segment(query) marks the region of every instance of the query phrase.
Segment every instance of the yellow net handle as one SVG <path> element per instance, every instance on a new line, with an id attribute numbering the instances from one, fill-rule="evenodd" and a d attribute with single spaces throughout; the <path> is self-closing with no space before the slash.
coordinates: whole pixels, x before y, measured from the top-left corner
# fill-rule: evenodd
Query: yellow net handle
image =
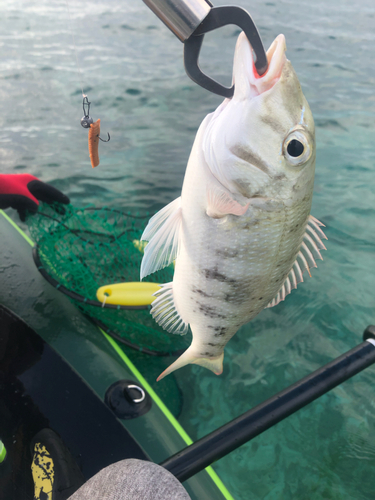
<path id="1" fill-rule="evenodd" d="M 149 282 L 127 282 L 125 283 L 111 284 L 100 287 L 96 293 L 97 299 L 104 304 L 109 304 L 131 306 L 135 306 L 150 305 L 155 300 L 154 293 L 161 289 L 161 288 L 158 284 Z"/>

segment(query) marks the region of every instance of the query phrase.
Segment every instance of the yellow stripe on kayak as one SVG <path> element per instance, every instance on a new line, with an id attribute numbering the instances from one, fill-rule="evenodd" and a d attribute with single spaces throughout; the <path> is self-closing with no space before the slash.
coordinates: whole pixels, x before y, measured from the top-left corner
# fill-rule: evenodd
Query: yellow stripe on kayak
<path id="1" fill-rule="evenodd" d="M 1 210 L 0 211 L 0 212 L 4 217 L 24 238 L 31 246 L 34 246 L 34 243 L 24 232 L 3 210 Z"/>

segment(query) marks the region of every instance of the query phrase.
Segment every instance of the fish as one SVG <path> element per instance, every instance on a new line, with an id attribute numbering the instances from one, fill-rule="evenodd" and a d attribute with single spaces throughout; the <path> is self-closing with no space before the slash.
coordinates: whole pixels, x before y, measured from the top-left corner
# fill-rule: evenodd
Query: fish
<path id="1" fill-rule="evenodd" d="M 234 96 L 224 100 L 214 112 L 207 115 L 199 127 L 188 162 L 180 196 L 152 217 L 140 238 L 147 243 L 140 268 L 141 278 L 175 262 L 174 281 L 162 285 L 152 304 L 151 314 L 159 325 L 171 333 L 186 334 L 190 325 L 192 342 L 185 352 L 160 375 L 157 380 L 190 363 L 200 365 L 219 375 L 223 370 L 224 347 L 242 325 L 250 321 L 264 309 L 276 306 L 302 281 L 305 270 L 311 277 L 310 268 L 317 267 L 315 258 L 323 259 L 320 250 L 327 249 L 321 239 L 327 239 L 322 229 L 323 224 L 310 214 L 314 184 L 316 148 L 313 116 L 291 63 L 286 57 L 285 35 L 278 35 L 267 52 L 268 70 L 263 76 L 258 75 L 253 61 L 251 45 L 242 32 L 236 43 L 233 67 Z"/>

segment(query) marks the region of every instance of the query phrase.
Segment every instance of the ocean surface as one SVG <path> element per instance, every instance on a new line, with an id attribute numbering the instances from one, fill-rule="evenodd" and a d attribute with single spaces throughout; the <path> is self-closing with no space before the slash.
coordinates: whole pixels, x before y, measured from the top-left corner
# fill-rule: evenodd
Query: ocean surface
<path id="1" fill-rule="evenodd" d="M 197 86 L 185 75 L 182 58 L 183 46 L 140 0 L 51 0 L 26 1 L 2 0 L 0 7 L 0 173 L 29 172 L 67 193 L 76 207 L 89 204 L 154 212 L 180 195 L 187 160 L 199 124 L 222 100 Z M 364 327 L 375 322 L 375 6 L 373 0 L 317 0 L 239 1 L 235 3 L 250 11 L 267 48 L 279 33 L 286 35 L 288 58 L 292 61 L 316 122 L 317 158 L 312 214 L 325 224 L 328 241 L 323 263 L 281 305 L 265 311 L 238 332 L 225 349 L 224 373 L 220 378 L 199 367 L 190 366 L 175 373 L 179 384 L 187 390 L 180 420 L 193 439 L 200 438 L 361 342 Z M 375 496 L 375 366 L 373 366 L 216 463 L 217 471 L 236 500 L 348 499 L 367 500 Z M 233 52 L 239 29 L 230 26 L 206 36 L 200 64 L 223 83 L 230 84 Z M 111 133 L 110 143 L 100 143 L 100 167 L 91 169 L 87 147 L 87 131 L 79 125 L 82 114 L 82 89 L 91 101 L 91 116 L 101 119 L 102 136 Z"/>

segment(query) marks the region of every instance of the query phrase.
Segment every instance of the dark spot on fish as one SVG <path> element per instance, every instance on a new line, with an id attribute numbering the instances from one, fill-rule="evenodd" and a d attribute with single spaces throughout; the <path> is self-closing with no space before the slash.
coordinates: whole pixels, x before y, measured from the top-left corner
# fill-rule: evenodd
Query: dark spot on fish
<path id="1" fill-rule="evenodd" d="M 268 165 L 264 162 L 262 158 L 253 151 L 252 152 L 249 148 L 245 148 L 242 144 L 237 144 L 230 150 L 234 155 L 257 168 L 265 173 L 269 176 L 271 170 Z"/>
<path id="2" fill-rule="evenodd" d="M 210 295 L 203 291 L 204 290 L 198 289 L 193 287 L 192 290 L 193 293 L 196 293 L 201 295 L 205 297 L 211 297 Z"/>
<path id="3" fill-rule="evenodd" d="M 286 178 L 286 175 L 284 174 L 280 174 L 278 175 L 277 175 L 273 177 L 275 181 L 276 180 L 282 180 Z"/>
<path id="4" fill-rule="evenodd" d="M 234 249 L 218 249 L 217 248 L 216 253 L 219 257 L 228 258 L 233 258 L 237 257 L 238 253 L 238 250 Z"/>
<path id="5" fill-rule="evenodd" d="M 241 283 L 242 282 L 238 282 L 237 281 L 238 285 L 234 284 L 231 284 L 231 289 L 224 294 L 223 299 L 228 303 L 238 304 L 242 304 L 250 300 L 251 296 L 250 294 L 250 290 L 246 287 L 242 288 Z"/>
<path id="6" fill-rule="evenodd" d="M 222 282 L 227 281 L 227 277 L 223 274 L 218 272 L 218 268 L 216 267 L 213 269 L 204 269 L 203 272 L 206 278 L 209 279 L 217 280 Z"/>
<path id="7" fill-rule="evenodd" d="M 243 179 L 239 178 L 233 180 L 240 194 L 246 198 L 248 198 L 250 194 L 252 191 L 253 187 L 250 182 L 247 182 Z"/>
<path id="8" fill-rule="evenodd" d="M 214 334 L 215 337 L 224 336 L 227 330 L 227 328 L 225 327 L 215 327 L 215 331 L 218 332 Z"/>
<path id="9" fill-rule="evenodd" d="M 199 304 L 199 309 L 204 315 L 209 317 L 212 318 L 218 318 L 225 319 L 225 316 L 217 312 L 217 309 L 211 306 L 209 306 L 205 304 Z"/>
<path id="10" fill-rule="evenodd" d="M 206 353 L 201 353 L 201 356 L 210 357 L 210 358 L 215 357 L 215 354 L 213 354 L 209 352 L 204 352 Z"/>
<path id="11" fill-rule="evenodd" d="M 245 230 L 249 229 L 254 226 L 257 226 L 259 223 L 259 219 L 246 219 L 244 223 L 240 226 L 240 229 L 245 229 Z M 251 197 L 254 198 L 254 197 L 255 196 Z M 256 196 L 255 197 L 256 199 Z"/>
<path id="12" fill-rule="evenodd" d="M 260 120 L 266 125 L 270 127 L 273 131 L 282 136 L 286 134 L 287 131 L 284 125 L 279 121 L 274 118 L 274 113 L 273 113 L 269 115 L 268 114 L 260 116 Z"/>
<path id="13" fill-rule="evenodd" d="M 251 296 L 248 290 L 246 289 L 242 291 L 241 290 L 240 286 L 238 288 L 234 285 L 231 286 L 231 291 L 225 293 L 224 298 L 225 302 L 230 303 L 239 304 L 237 305 L 242 304 L 250 300 Z"/>
<path id="14" fill-rule="evenodd" d="M 264 298 L 262 297 L 261 297 L 257 300 L 262 300 Z"/>
<path id="15" fill-rule="evenodd" d="M 206 345 L 213 346 L 217 346 L 218 344 L 213 343 L 209 342 L 210 343 L 206 343 Z"/>

